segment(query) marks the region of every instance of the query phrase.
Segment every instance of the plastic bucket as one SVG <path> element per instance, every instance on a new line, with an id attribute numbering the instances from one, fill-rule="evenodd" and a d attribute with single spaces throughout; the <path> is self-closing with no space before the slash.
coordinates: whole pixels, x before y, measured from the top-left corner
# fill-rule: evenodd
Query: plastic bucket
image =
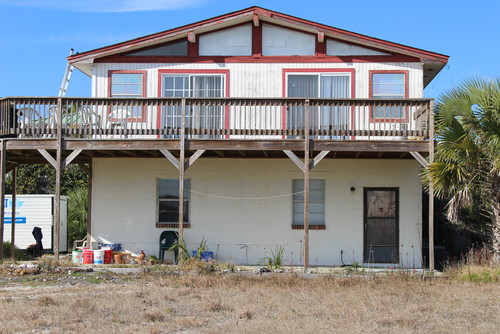
<path id="1" fill-rule="evenodd" d="M 75 263 L 82 263 L 83 261 L 83 252 L 80 250 L 76 250 L 72 251 L 72 262 Z"/>
<path id="2" fill-rule="evenodd" d="M 93 257 L 94 255 L 92 250 L 88 249 L 87 249 L 83 251 L 83 263 L 86 264 L 92 264 L 93 262 Z"/>
<path id="3" fill-rule="evenodd" d="M 112 263 L 113 255 L 113 251 L 111 250 L 104 250 L 104 264 L 110 264 Z"/>
<path id="4" fill-rule="evenodd" d="M 103 264 L 104 262 L 104 250 L 98 249 L 99 250 L 94 250 L 93 253 L 94 260 L 94 264 Z"/>
<path id="5" fill-rule="evenodd" d="M 213 252 L 211 251 L 205 251 L 201 253 L 201 258 L 208 262 L 208 261 L 213 259 Z M 197 251 L 193 251 L 193 257 L 196 257 L 197 255 Z"/>

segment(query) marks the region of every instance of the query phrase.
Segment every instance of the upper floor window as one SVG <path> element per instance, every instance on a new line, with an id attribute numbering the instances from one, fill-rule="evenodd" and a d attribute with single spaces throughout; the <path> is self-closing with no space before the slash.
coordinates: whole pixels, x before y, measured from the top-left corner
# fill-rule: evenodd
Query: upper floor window
<path id="1" fill-rule="evenodd" d="M 143 85 L 143 73 L 111 73 L 111 97 L 142 97 L 144 92 Z"/>
<path id="2" fill-rule="evenodd" d="M 198 72 L 194 70 L 160 70 L 161 92 L 161 97 L 173 97 L 177 98 L 186 97 L 209 98 L 217 98 L 227 96 L 227 83 L 229 72 L 218 70 L 207 70 Z M 189 128 L 203 132 L 208 132 L 205 130 L 215 130 L 222 129 L 225 125 L 225 120 L 227 119 L 226 110 L 222 104 L 198 102 L 189 102 L 192 103 L 187 110 L 186 119 L 186 124 Z M 165 129 L 178 128 L 181 126 L 182 107 L 178 104 L 163 107 L 161 112 L 160 121 L 160 126 Z"/>
<path id="3" fill-rule="evenodd" d="M 370 84 L 371 98 L 398 99 L 405 98 L 408 96 L 407 87 L 407 71 L 370 71 Z M 392 120 L 399 119 L 405 119 L 406 108 L 397 105 L 395 106 L 377 106 L 372 108 L 371 118 L 374 120 L 384 120 L 388 119 Z"/>
<path id="4" fill-rule="evenodd" d="M 352 89 L 353 71 L 346 69 L 345 72 L 335 71 L 315 73 L 301 72 L 291 69 L 286 69 L 286 97 L 315 98 L 329 98 L 340 99 L 352 97 Z M 328 130 L 348 130 L 351 120 L 350 108 L 346 106 L 324 105 L 320 107 L 312 107 L 310 113 L 310 125 L 313 129 Z M 303 106 L 291 106 L 287 108 L 286 117 L 287 129 L 301 129 L 304 127 L 305 115 L 305 110 Z"/>
<path id="5" fill-rule="evenodd" d="M 225 96 L 224 89 L 224 76 L 217 74 L 213 75 L 211 74 L 207 75 L 199 74 L 165 74 L 163 77 L 163 89 L 164 87 L 163 96 L 166 97 L 221 97 Z"/>
<path id="6" fill-rule="evenodd" d="M 145 96 L 145 88 L 146 74 L 142 71 L 110 71 L 110 97 L 123 98 L 137 98 Z M 123 106 L 115 104 L 110 111 L 110 119 L 130 120 L 132 119 L 136 120 L 144 118 L 144 108 L 139 106 L 132 106 L 128 103 L 124 103 Z"/>

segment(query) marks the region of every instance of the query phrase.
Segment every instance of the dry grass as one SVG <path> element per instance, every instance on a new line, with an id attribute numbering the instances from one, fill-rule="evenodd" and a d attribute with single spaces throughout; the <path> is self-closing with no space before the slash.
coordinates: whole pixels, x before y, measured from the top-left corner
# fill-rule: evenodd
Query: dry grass
<path id="1" fill-rule="evenodd" d="M 0 333 L 29 333 L 33 331 L 47 333 L 179 333 L 373 333 L 494 333 L 500 324 L 500 286 L 499 282 L 483 283 L 466 282 L 442 278 L 426 280 L 405 276 L 370 279 L 336 278 L 329 276 L 311 279 L 300 278 L 286 274 L 264 277 L 233 274 L 185 274 L 160 273 L 143 275 L 133 278 L 115 275 L 107 280 L 93 278 L 94 285 L 82 280 L 72 286 L 66 281 L 45 282 L 19 281 L 15 283 L 0 279 Z"/>

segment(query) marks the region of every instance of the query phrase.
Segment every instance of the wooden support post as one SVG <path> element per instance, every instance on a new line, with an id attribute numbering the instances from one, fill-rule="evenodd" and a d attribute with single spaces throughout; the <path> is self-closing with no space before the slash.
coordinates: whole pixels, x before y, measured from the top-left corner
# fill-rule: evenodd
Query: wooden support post
<path id="1" fill-rule="evenodd" d="M 15 261 L 15 244 L 16 212 L 16 191 L 17 181 L 16 179 L 17 169 L 15 166 L 12 172 L 12 182 L 11 187 L 12 191 L 11 204 L 12 202 L 11 209 L 11 257 L 12 261 Z"/>
<path id="2" fill-rule="evenodd" d="M 434 258 L 434 188 L 432 182 L 430 182 L 429 191 L 429 216 L 428 220 L 429 236 L 429 268 L 430 272 L 433 272 L 435 267 Z M 431 99 L 429 107 L 430 108 L 429 115 L 429 164 L 432 164 L 434 161 L 434 100 Z"/>
<path id="3" fill-rule="evenodd" d="M 310 148 L 309 146 L 310 142 L 310 109 L 309 100 L 305 100 L 305 130 L 304 128 L 305 135 L 304 160 L 304 271 L 308 270 L 309 264 L 309 186 L 310 166 L 309 162 Z"/>
<path id="4" fill-rule="evenodd" d="M 54 256 L 55 260 L 59 260 L 59 249 L 60 227 L 60 208 L 61 186 L 62 153 L 62 99 L 58 97 L 57 120 L 57 140 L 56 163 L 55 188 L 54 211 L 54 226 L 53 231 L 54 231 L 52 240 Z"/>
<path id="5" fill-rule="evenodd" d="M 4 229 L 5 204 L 5 192 L 6 174 L 5 176 L 6 168 L 6 163 L 7 159 L 6 154 L 6 140 L 2 139 L 0 142 L 0 148 L 1 152 L 0 161 L 0 216 L 0 263 L 4 262 L 3 261 L 3 251 Z"/>
<path id="6" fill-rule="evenodd" d="M 186 108 L 186 100 L 182 98 L 181 113 L 181 118 L 180 141 L 180 145 L 179 168 L 179 215 L 178 226 L 179 242 L 183 242 L 184 237 L 183 234 L 184 210 L 184 185 L 185 163 L 184 164 L 185 156 L 185 130 Z M 182 249 L 179 249 L 179 260 L 182 256 Z"/>

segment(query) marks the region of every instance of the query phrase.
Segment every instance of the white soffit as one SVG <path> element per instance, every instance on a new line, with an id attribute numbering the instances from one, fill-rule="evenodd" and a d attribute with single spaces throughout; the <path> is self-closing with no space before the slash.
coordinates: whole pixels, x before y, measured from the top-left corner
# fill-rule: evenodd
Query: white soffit
<path id="1" fill-rule="evenodd" d="M 350 44 L 328 39 L 327 42 L 327 50 L 326 54 L 329 56 L 386 56 L 391 54 L 381 52 L 366 48 Z"/>
<path id="2" fill-rule="evenodd" d="M 199 41 L 199 56 L 250 56 L 252 53 L 252 28 L 251 24 L 247 24 L 238 27 L 230 28 L 200 36 Z"/>

